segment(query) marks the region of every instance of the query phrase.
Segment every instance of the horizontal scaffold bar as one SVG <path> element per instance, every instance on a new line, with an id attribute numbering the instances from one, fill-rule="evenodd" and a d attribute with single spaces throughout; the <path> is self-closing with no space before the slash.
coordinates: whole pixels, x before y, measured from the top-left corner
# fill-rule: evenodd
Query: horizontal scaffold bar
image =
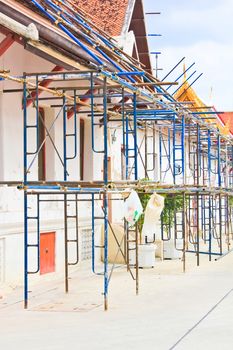
<path id="1" fill-rule="evenodd" d="M 136 110 L 137 115 L 147 115 L 154 114 L 152 115 L 169 114 L 173 114 L 173 115 L 177 113 L 173 110 L 159 109 L 155 109 L 145 110 L 139 109 L 137 110 Z M 129 111 L 128 114 L 133 114 L 135 111 Z"/>
<path id="2" fill-rule="evenodd" d="M 29 191 L 45 191 L 59 191 L 62 193 L 70 192 L 70 191 L 82 193 L 106 193 L 106 192 L 110 193 L 129 192 L 134 189 L 139 192 L 145 193 L 153 193 L 155 192 L 163 194 L 174 194 L 174 195 L 183 193 L 187 195 L 194 195 L 198 194 L 203 195 L 219 195 L 219 194 L 233 196 L 233 188 L 228 188 L 210 187 L 199 185 L 201 186 L 183 185 L 162 185 L 155 182 L 127 181 L 111 182 L 107 183 L 101 182 L 89 182 L 91 183 L 83 182 L 67 182 L 63 181 L 58 183 L 53 182 L 49 183 L 41 183 L 37 182 L 31 183 L 21 183 L 16 187 L 20 190 Z"/>

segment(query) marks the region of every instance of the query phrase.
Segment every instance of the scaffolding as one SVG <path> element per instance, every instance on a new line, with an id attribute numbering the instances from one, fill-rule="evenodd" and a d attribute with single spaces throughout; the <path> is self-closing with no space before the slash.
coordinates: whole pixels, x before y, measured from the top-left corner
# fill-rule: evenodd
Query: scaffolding
<path id="1" fill-rule="evenodd" d="M 92 272 L 103 277 L 104 306 L 107 311 L 109 286 L 116 263 L 109 264 L 108 255 L 108 239 L 110 232 L 114 236 L 118 249 L 117 253 L 122 255 L 128 272 L 135 282 L 136 294 L 139 290 L 139 275 L 138 256 L 139 232 L 137 224 L 131 228 L 125 220 L 123 240 L 119 241 L 114 232 L 109 214 L 110 203 L 124 200 L 125 194 L 135 189 L 140 195 L 158 193 L 166 195 L 166 200 L 176 206 L 176 201 L 180 201 L 180 205 L 168 222 L 161 221 L 161 241 L 174 241 L 174 247 L 182 253 L 183 272 L 186 270 L 186 254 L 195 254 L 198 266 L 201 254 L 208 255 L 209 260 L 220 258 L 231 250 L 232 230 L 232 211 L 230 199 L 232 195 L 233 143 L 231 138 L 221 134 L 216 126 L 207 122 L 202 116 L 217 115 L 212 109 L 206 111 L 193 111 L 187 103 L 177 101 L 162 85 L 171 86 L 171 82 L 160 82 L 144 70 L 136 61 L 122 52 L 106 34 L 90 26 L 80 11 L 71 6 L 72 1 L 42 1 L 40 4 L 34 0 L 30 2 L 44 15 L 48 17 L 80 47 L 91 56 L 95 63 L 91 68 L 84 71 L 74 71 L 27 73 L 20 77 L 15 77 L 6 72 L 0 72 L 1 79 L 8 80 L 21 84 L 24 88 L 4 90 L 5 93 L 23 92 L 24 140 L 24 175 L 22 183 L 18 185 L 19 190 L 24 191 L 24 306 L 28 308 L 28 276 L 40 272 L 40 236 L 41 210 L 43 203 L 56 202 L 62 204 L 64 215 L 65 270 L 65 291 L 69 292 L 69 267 L 79 263 L 79 209 L 85 201 L 91 205 L 90 219 L 92 227 Z M 78 143 L 79 137 L 77 123 L 82 115 L 90 121 L 92 151 L 103 165 L 103 178 L 89 181 L 77 181 L 79 174 L 72 174 L 71 163 L 78 158 Z M 63 173 L 62 177 L 49 181 L 39 181 L 36 170 L 38 157 L 47 138 L 51 143 Z M 120 166 L 121 179 L 112 179 L 108 168 L 109 148 L 112 130 L 116 130 L 122 139 L 118 152 L 124 156 Z M 42 101 L 55 110 L 55 116 L 51 126 L 47 126 L 40 111 Z M 62 120 L 62 148 L 58 149 L 51 133 L 59 120 Z M 104 238 L 101 244 L 96 244 L 96 226 L 101 223 L 104 229 Z M 96 265 L 95 255 L 97 251 L 103 252 L 103 263 L 101 271 Z M 39 138 L 39 123 L 44 126 L 45 136 L 42 143 Z M 76 230 L 75 235 L 71 235 L 69 229 L 71 222 L 75 224 Z M 107 70 L 103 60 L 114 66 L 114 71 Z M 44 80 L 51 80 L 51 87 L 43 87 Z M 100 129 L 102 134 L 101 145 L 96 142 Z M 101 202 L 101 214 L 96 209 L 96 202 Z M 30 265 L 31 255 L 36 262 L 33 269 Z M 33 240 L 29 232 L 29 227 L 34 227 Z M 33 104 L 33 114 L 28 112 L 29 104 Z M 132 249 L 135 254 L 135 260 L 130 259 Z M 76 253 L 70 257 L 71 246 Z M 89 48 L 95 46 L 98 55 Z"/>

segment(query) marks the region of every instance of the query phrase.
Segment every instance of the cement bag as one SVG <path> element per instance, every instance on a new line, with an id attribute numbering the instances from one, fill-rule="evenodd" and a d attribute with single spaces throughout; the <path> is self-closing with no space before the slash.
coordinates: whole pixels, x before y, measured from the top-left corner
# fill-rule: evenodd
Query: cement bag
<path id="1" fill-rule="evenodd" d="M 142 230 L 142 234 L 144 237 L 146 236 L 151 239 L 153 239 L 154 233 L 155 235 L 156 225 L 158 225 L 159 224 L 160 216 L 164 207 L 164 197 L 155 193 L 150 197 L 150 198 L 146 207 L 144 215 L 144 222 Z"/>
<path id="2" fill-rule="evenodd" d="M 108 228 L 108 262 L 112 264 L 114 263 L 119 264 L 125 264 L 125 260 L 123 255 L 125 250 L 125 242 L 124 237 L 125 239 L 125 234 L 124 227 L 116 223 L 111 223 L 111 228 L 109 225 Z M 104 225 L 102 225 L 101 230 L 101 244 L 104 245 Z M 101 261 L 104 261 L 104 249 L 101 249 Z M 129 234 L 129 239 L 132 240 L 136 238 L 130 233 Z M 116 241 L 116 238 L 121 247 L 121 251 L 120 252 L 119 247 Z"/>
<path id="3" fill-rule="evenodd" d="M 136 191 L 132 190 L 132 191 L 127 199 L 125 200 L 124 205 L 124 216 L 125 218 L 128 222 L 130 226 L 132 226 L 136 223 L 143 212 L 143 208 L 140 200 L 138 195 Z"/>

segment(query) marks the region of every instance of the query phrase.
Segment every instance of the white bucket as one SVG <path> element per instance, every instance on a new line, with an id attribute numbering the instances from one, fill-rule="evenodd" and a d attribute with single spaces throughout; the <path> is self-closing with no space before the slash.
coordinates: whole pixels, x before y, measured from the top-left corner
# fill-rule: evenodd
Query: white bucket
<path id="1" fill-rule="evenodd" d="M 182 258 L 182 252 L 183 251 L 179 250 L 183 248 L 183 241 L 181 240 L 177 240 L 177 243 L 176 243 L 178 250 L 175 248 L 175 244 L 174 239 L 172 239 L 168 241 L 164 241 L 164 259 L 178 259 Z"/>
<path id="2" fill-rule="evenodd" d="M 155 265 L 155 252 L 156 248 L 155 244 L 142 244 L 138 245 L 138 263 L 140 268 L 153 268 Z M 130 250 L 129 255 L 129 261 L 130 265 L 135 265 L 136 261 L 135 254 L 136 254 L 135 250 Z M 130 247 L 133 248 L 133 247 L 134 246 Z"/>

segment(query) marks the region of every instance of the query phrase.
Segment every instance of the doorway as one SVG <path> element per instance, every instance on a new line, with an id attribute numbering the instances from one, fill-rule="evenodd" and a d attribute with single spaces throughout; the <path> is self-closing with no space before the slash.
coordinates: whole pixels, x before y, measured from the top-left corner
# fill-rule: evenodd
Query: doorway
<path id="1" fill-rule="evenodd" d="M 40 238 L 40 274 L 44 274 L 48 273 L 55 272 L 55 232 L 48 232 L 44 233 L 41 233 Z"/>

